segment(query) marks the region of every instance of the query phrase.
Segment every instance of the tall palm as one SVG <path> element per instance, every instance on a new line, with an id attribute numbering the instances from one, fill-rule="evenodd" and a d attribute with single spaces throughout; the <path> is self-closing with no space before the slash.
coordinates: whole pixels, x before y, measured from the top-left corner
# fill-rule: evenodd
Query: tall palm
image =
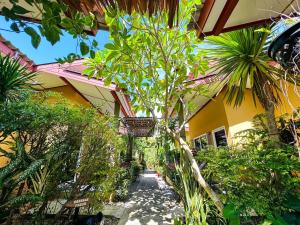
<path id="1" fill-rule="evenodd" d="M 19 60 L 14 59 L 9 56 L 1 56 L 1 53 L 0 56 L 0 102 L 2 102 L 14 100 L 18 99 L 22 94 L 22 93 L 30 88 L 30 81 L 35 75 L 35 73 L 31 72 L 25 67 L 19 64 Z"/>
<path id="2" fill-rule="evenodd" d="M 211 46 L 208 52 L 208 56 L 212 59 L 218 61 L 215 68 L 219 75 L 224 76 L 224 80 L 227 84 L 227 87 L 225 97 L 228 104 L 232 104 L 236 107 L 240 106 L 244 100 L 246 89 L 249 88 L 252 92 L 254 103 L 257 98 L 265 110 L 269 134 L 272 139 L 278 141 L 279 137 L 274 113 L 276 104 L 280 101 L 278 93 L 280 90 L 276 80 L 276 74 L 278 74 L 278 70 L 270 64 L 271 59 L 262 51 L 265 44 L 268 33 L 258 31 L 254 28 L 248 28 L 222 34 L 218 36 L 207 37 L 207 42 Z"/>

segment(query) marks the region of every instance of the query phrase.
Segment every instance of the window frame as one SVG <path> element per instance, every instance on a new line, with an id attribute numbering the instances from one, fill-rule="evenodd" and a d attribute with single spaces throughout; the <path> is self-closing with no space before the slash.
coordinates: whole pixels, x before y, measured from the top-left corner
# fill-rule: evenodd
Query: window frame
<path id="1" fill-rule="evenodd" d="M 208 132 L 204 133 L 194 138 L 193 139 L 193 145 L 194 147 L 197 151 L 203 149 L 202 147 L 202 143 L 200 141 L 201 148 L 200 149 L 196 149 L 195 142 L 195 140 L 200 138 L 204 136 L 206 137 L 207 141 L 207 145 L 209 145 L 208 142 L 209 138 L 208 140 Z"/>
<path id="2" fill-rule="evenodd" d="M 212 131 L 213 140 L 214 146 L 218 148 L 216 141 L 215 134 L 215 133 L 219 131 L 224 130 L 225 135 L 226 139 L 227 147 L 228 145 L 228 138 L 227 133 L 225 127 L 226 126 L 223 126 L 219 127 L 213 130 Z M 226 147 L 225 145 L 224 147 Z"/>

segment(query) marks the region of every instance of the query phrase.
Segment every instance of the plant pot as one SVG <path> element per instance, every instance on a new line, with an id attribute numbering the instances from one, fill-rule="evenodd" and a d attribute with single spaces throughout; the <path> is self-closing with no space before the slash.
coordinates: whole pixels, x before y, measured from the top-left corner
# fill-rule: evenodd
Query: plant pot
<path id="1" fill-rule="evenodd" d="M 268 49 L 268 55 L 283 66 L 286 69 L 292 69 L 296 67 L 300 68 L 299 67 L 300 59 L 300 20 L 293 25 L 286 29 L 277 36 L 271 43 Z"/>

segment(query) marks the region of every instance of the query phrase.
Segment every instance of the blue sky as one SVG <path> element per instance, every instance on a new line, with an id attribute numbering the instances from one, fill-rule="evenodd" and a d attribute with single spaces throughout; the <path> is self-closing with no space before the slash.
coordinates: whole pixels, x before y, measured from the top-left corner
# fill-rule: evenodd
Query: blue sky
<path id="1" fill-rule="evenodd" d="M 31 44 L 31 40 L 29 36 L 23 32 L 19 33 L 11 32 L 4 30 L 10 30 L 10 22 L 5 21 L 4 17 L 0 15 L 0 34 L 18 48 L 32 60 L 37 64 L 47 63 L 57 61 L 54 59 L 61 57 L 67 56 L 70 52 L 76 52 L 77 40 L 72 38 L 73 37 L 64 32 L 64 36 L 62 36 L 60 41 L 53 46 L 43 37 L 40 46 L 36 50 Z M 99 48 L 102 49 L 105 44 L 109 42 L 109 32 L 100 30 L 95 37 L 99 44 Z M 79 49 L 77 51 L 79 54 Z"/>

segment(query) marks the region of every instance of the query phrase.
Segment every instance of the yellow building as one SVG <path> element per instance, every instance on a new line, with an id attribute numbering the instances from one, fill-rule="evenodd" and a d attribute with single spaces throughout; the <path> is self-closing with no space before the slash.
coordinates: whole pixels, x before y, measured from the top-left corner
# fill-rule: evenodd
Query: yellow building
<path id="1" fill-rule="evenodd" d="M 223 89 L 217 88 L 209 94 L 213 97 L 212 98 L 199 96 L 195 99 L 195 102 L 198 107 L 190 116 L 188 119 L 188 134 L 189 140 L 196 149 L 199 149 L 208 145 L 218 146 L 234 144 L 238 141 L 235 135 L 239 132 L 253 127 L 252 120 L 253 122 L 253 117 L 264 112 L 264 110 L 260 103 L 257 100 L 255 106 L 252 96 L 251 91 L 247 90 L 244 101 L 240 107 L 236 108 L 230 105 L 228 105 L 224 99 L 225 89 L 227 87 L 221 88 Z M 282 92 L 281 97 L 282 103 L 276 107 L 275 115 L 278 117 L 286 113 L 290 114 L 294 110 L 300 106 L 300 88 L 284 81 L 281 81 Z"/>

